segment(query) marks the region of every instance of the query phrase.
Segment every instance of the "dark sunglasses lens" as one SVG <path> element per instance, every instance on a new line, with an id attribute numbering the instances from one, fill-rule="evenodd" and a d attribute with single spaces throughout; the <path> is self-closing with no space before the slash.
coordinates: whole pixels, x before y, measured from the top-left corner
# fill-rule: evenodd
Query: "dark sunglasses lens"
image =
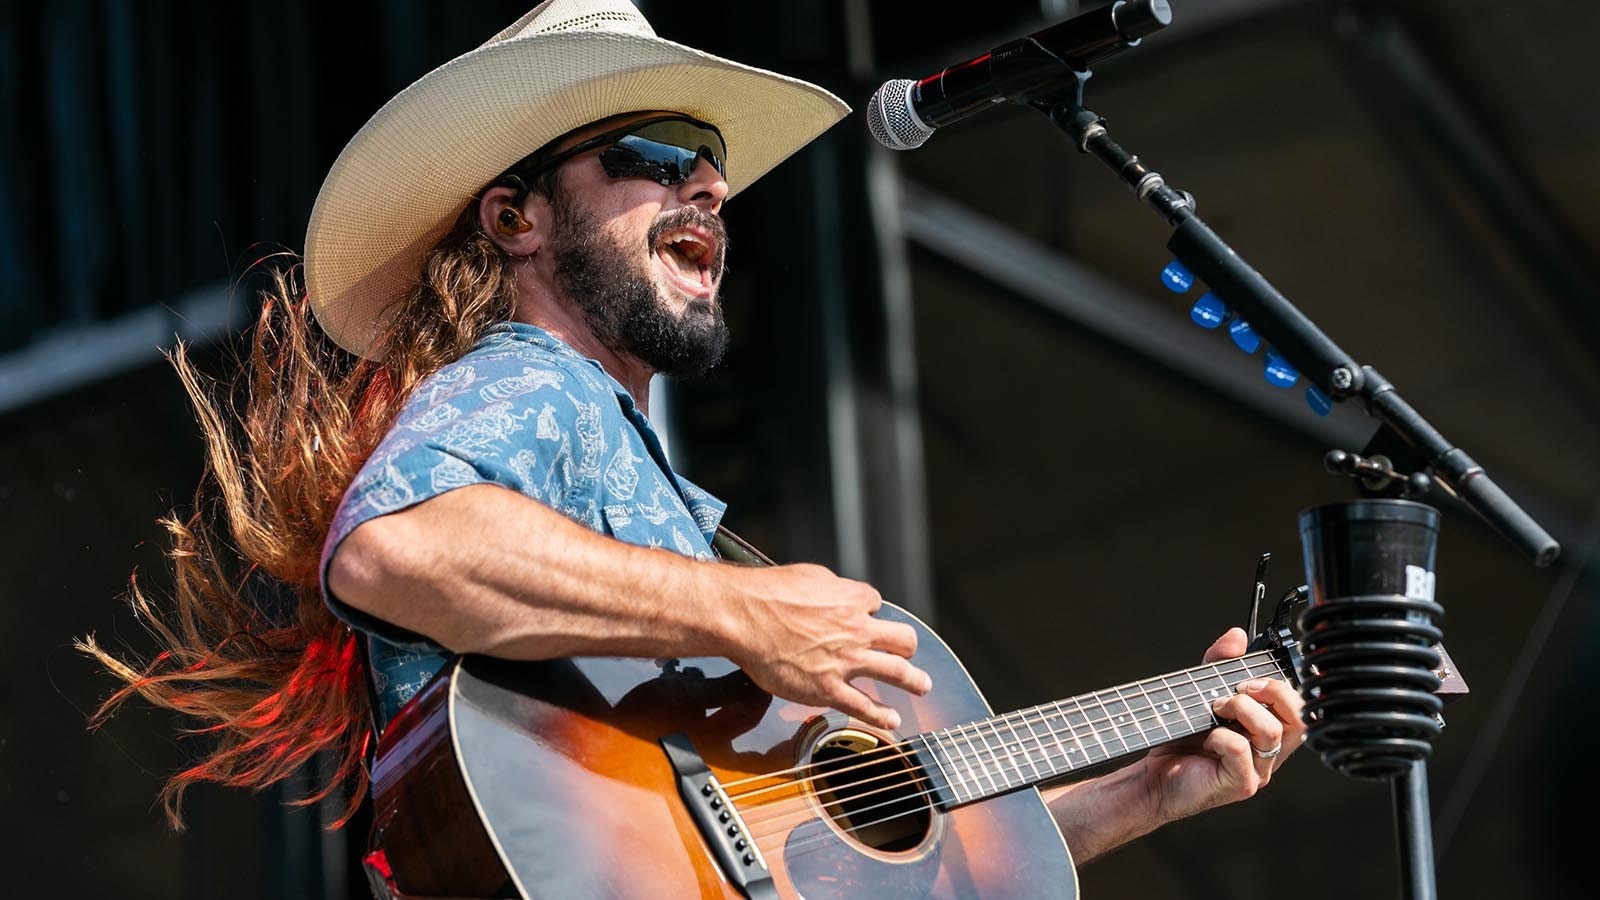
<path id="1" fill-rule="evenodd" d="M 704 155 L 720 174 L 725 174 L 725 150 L 720 138 L 714 131 L 683 121 L 650 122 L 619 139 L 599 156 L 608 175 L 617 178 L 641 177 L 672 184 L 681 184 L 690 178 L 697 160 Z"/>
<path id="2" fill-rule="evenodd" d="M 726 147 L 716 131 L 705 126 L 682 120 L 666 120 L 646 123 L 633 133 L 641 138 L 709 154 L 720 174 L 727 156 Z"/>

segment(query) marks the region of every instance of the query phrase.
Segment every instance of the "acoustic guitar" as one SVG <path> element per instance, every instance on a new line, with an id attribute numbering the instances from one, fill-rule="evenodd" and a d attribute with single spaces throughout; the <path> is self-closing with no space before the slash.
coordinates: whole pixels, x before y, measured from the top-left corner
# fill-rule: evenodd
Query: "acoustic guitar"
<path id="1" fill-rule="evenodd" d="M 874 682 L 863 688 L 901 715 L 902 733 L 887 733 L 828 710 L 774 699 L 725 659 L 576 658 L 530 664 L 467 655 L 454 661 L 390 723 L 374 759 L 374 838 L 392 870 L 392 886 L 411 896 L 559 898 L 983 898 L 1074 897 L 1077 891 L 1072 858 L 1036 788 L 1218 726 L 1210 704 L 1252 677 L 1295 680 L 1297 644 L 1282 612 L 1246 655 L 995 716 L 957 658 L 935 633 L 906 611 L 885 603 L 879 616 L 911 624 L 920 639 L 914 662 L 933 677 L 934 690 L 922 698 Z"/>

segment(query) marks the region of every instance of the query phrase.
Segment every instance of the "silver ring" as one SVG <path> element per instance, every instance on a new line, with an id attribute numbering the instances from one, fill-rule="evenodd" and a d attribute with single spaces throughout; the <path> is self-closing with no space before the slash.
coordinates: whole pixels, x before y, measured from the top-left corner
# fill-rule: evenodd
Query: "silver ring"
<path id="1" fill-rule="evenodd" d="M 1259 758 L 1268 759 L 1276 757 L 1281 752 L 1282 746 L 1281 742 L 1265 752 L 1256 748 L 1252 744 L 1252 749 L 1255 755 Z"/>

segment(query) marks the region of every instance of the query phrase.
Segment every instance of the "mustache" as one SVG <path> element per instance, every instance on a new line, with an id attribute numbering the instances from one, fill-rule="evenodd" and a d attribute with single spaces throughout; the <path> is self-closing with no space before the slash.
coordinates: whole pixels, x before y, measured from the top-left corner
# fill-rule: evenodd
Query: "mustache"
<path id="1" fill-rule="evenodd" d="M 653 251 L 662 236 L 673 230 L 686 227 L 698 227 L 712 236 L 716 244 L 716 256 L 709 267 L 714 277 L 720 277 L 724 268 L 724 262 L 729 242 L 725 224 L 720 216 L 692 206 L 687 206 L 661 214 L 652 225 L 647 236 L 647 249 Z"/>

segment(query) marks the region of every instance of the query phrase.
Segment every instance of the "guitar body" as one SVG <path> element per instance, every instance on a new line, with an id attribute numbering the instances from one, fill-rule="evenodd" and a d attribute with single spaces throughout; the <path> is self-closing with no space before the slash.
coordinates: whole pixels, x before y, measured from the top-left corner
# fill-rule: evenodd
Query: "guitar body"
<path id="1" fill-rule="evenodd" d="M 915 663 L 931 674 L 935 689 L 924 698 L 863 680 L 864 690 L 901 714 L 902 734 L 884 735 L 832 711 L 774 699 L 724 659 L 649 660 L 593 657 L 518 664 L 469 655 L 456 661 L 395 719 L 382 740 L 374 769 L 375 829 L 400 889 L 413 895 L 548 898 L 672 898 L 744 896 L 725 876 L 679 792 L 677 774 L 658 740 L 681 732 L 724 787 L 766 864 L 780 897 L 822 900 L 945 897 L 980 898 L 1075 897 L 1077 888 L 1070 854 L 1036 789 L 1026 788 L 946 811 L 924 797 L 917 769 L 881 762 L 888 751 L 858 758 L 884 768 L 870 770 L 854 756 L 922 732 L 987 718 L 992 712 L 956 657 L 932 631 L 906 612 L 885 603 L 880 617 L 907 622 L 919 632 Z M 863 800 L 847 811 L 824 780 L 806 780 L 821 766 L 911 788 L 911 792 Z"/>

